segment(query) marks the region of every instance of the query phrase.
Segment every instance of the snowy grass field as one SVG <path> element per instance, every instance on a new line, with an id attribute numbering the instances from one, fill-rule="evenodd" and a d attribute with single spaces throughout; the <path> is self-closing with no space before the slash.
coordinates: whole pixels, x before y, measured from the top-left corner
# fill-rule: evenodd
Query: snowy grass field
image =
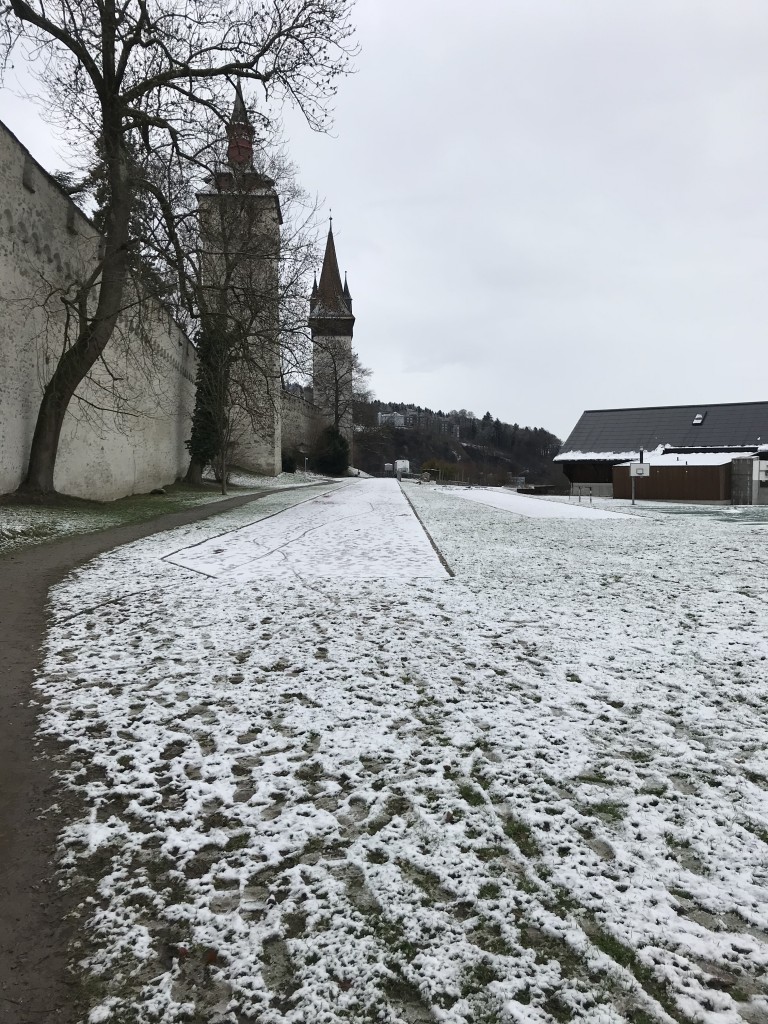
<path id="1" fill-rule="evenodd" d="M 330 487 L 325 500 L 291 492 L 119 549 L 83 567 L 56 589 L 42 690 L 46 730 L 63 741 L 63 769 L 82 797 L 84 813 L 61 837 L 63 870 L 89 892 L 83 910 L 90 938 L 79 954 L 91 997 L 90 1023 L 333 1024 L 344 1022 L 496 1024 L 701 1022 L 711 1024 L 768 1021 L 768 573 L 764 525 L 644 509 L 641 516 L 559 519 L 511 513 L 425 485 L 402 488 L 455 577 L 415 567 L 410 578 L 387 553 L 387 517 L 360 513 L 356 572 L 337 572 L 351 541 L 323 512 L 324 501 L 382 503 L 405 523 L 396 482 L 365 481 Z M 297 557 L 282 573 L 210 576 L 169 560 L 181 550 L 215 543 L 223 558 L 267 529 L 307 539 L 312 507 L 325 577 Z"/>
<path id="2" fill-rule="evenodd" d="M 115 527 L 144 522 L 165 514 L 177 512 L 224 500 L 218 488 L 206 491 L 181 483 L 168 485 L 164 494 L 133 495 L 110 502 L 87 502 L 74 499 L 69 503 L 65 495 L 57 507 L 48 507 L 35 504 L 0 504 L 0 557 L 40 543 L 59 540 L 63 537 L 87 534 Z M 231 475 L 231 486 L 226 498 L 267 489 L 290 488 L 330 482 L 325 478 L 309 473 L 282 473 L 275 477 L 266 477 L 237 472 Z"/>

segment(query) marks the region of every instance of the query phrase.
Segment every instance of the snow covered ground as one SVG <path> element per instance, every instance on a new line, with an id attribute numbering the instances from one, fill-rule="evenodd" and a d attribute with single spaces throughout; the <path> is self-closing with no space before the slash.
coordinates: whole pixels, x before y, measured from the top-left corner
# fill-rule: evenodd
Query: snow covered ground
<path id="1" fill-rule="evenodd" d="M 166 560 L 211 577 L 241 582 L 272 576 L 293 576 L 299 580 L 337 578 L 341 579 L 376 578 L 411 580 L 417 578 L 445 578 L 447 574 L 401 491 L 392 481 L 367 479 L 311 498 L 265 523 L 247 526 L 173 553 Z"/>
<path id="2" fill-rule="evenodd" d="M 0 505 L 0 555 L 45 541 L 60 539 L 64 535 L 81 535 L 135 522 L 141 522 L 163 513 L 178 511 L 220 501 L 224 498 L 218 491 L 180 490 L 175 488 L 163 495 L 132 495 L 114 502 L 81 504 L 76 507 L 46 507 L 34 505 Z M 240 473 L 232 475 L 231 482 L 237 489 L 228 493 L 230 498 L 249 491 L 257 492 L 263 489 L 290 488 L 328 483 L 328 479 L 314 474 L 296 473 L 282 473 L 272 478 Z"/>
<path id="3" fill-rule="evenodd" d="M 529 518 L 592 519 L 617 518 L 623 514 L 595 507 L 585 503 L 556 503 L 544 501 L 536 496 L 527 495 L 499 488 L 483 488 L 449 487 L 448 491 L 451 495 L 473 501 Z"/>
<path id="4" fill-rule="evenodd" d="M 91 1022 L 299 1022 L 522 1023 L 768 1022 L 768 662 L 766 530 L 755 523 L 659 513 L 606 519 L 521 517 L 427 486 L 405 485 L 404 490 L 456 577 L 385 577 L 386 516 L 367 519 L 366 534 L 379 576 L 336 575 L 338 544 L 317 549 L 329 568 L 325 579 L 287 574 L 215 579 L 170 562 L 167 555 L 213 539 L 224 549 L 260 518 L 269 531 L 311 510 L 305 494 L 289 492 L 103 556 L 76 572 L 53 593 L 54 620 L 40 686 L 48 701 L 44 726 L 65 743 L 68 778 L 84 797 L 85 813 L 62 836 L 63 865 L 74 876 L 91 879 L 86 914 L 92 939 L 81 954 L 95 992 Z M 333 495 L 339 516 L 372 485 L 365 481 L 340 485 Z"/>

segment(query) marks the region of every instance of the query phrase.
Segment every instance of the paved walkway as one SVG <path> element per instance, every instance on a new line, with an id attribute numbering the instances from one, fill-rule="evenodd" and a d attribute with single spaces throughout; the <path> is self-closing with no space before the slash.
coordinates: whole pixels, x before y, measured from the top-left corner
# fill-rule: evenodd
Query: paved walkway
<path id="1" fill-rule="evenodd" d="M 343 490 L 323 493 L 283 511 L 277 516 L 191 546 L 166 557 L 168 561 L 213 578 L 242 582 L 255 578 L 294 576 L 298 578 L 386 579 L 447 578 L 447 573 L 396 480 L 382 479 L 359 480 Z"/>
<path id="2" fill-rule="evenodd" d="M 183 526 L 274 493 L 276 488 L 253 494 L 241 495 L 149 521 L 45 544 L 0 559 L 0 690 L 4 707 L 0 720 L 0 949 L 0 1020 L 5 1024 L 70 1024 L 77 1019 L 76 989 L 67 971 L 67 945 L 72 937 L 73 923 L 65 918 L 76 902 L 76 893 L 62 894 L 55 883 L 56 836 L 71 807 L 72 797 L 60 790 L 54 777 L 58 752 L 52 745 L 35 739 L 37 708 L 31 704 L 33 676 L 40 665 L 47 624 L 46 603 L 49 589 L 63 579 L 74 567 L 106 551 L 156 533 Z M 41 814 L 58 802 L 58 813 Z"/>
<path id="3" fill-rule="evenodd" d="M 527 518 L 578 519 L 611 519 L 631 521 L 631 516 L 625 513 L 620 513 L 594 507 L 586 503 L 575 502 L 571 504 L 518 493 L 497 488 L 492 489 L 464 488 L 452 488 L 451 493 L 458 497 L 494 507 Z"/>

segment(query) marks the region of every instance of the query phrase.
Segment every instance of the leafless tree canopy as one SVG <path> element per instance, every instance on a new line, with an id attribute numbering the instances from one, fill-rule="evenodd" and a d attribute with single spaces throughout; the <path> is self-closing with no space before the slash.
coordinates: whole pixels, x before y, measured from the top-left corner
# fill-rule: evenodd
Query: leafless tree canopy
<path id="1" fill-rule="evenodd" d="M 347 434 L 351 432 L 352 426 L 353 408 L 363 395 L 368 393 L 368 380 L 372 372 L 363 366 L 351 346 L 350 340 L 335 336 L 317 336 L 314 341 L 314 400 L 337 429 Z"/>
<path id="2" fill-rule="evenodd" d="M 26 488 L 50 492 L 60 429 L 72 395 L 109 343 L 124 304 L 126 283 L 142 248 L 174 249 L 177 269 L 183 265 L 191 215 L 189 197 L 205 179 L 231 109 L 234 82 L 239 79 L 263 90 L 265 111 L 287 99 L 300 107 L 312 127 L 324 129 L 338 77 L 349 70 L 351 51 L 350 0 L 63 0 L 57 2 L 12 0 L 0 16 L 4 66 L 20 53 L 47 91 L 49 117 L 60 122 L 83 153 L 82 177 L 70 182 L 73 193 L 86 187 L 97 191 L 104 242 L 102 255 L 89 280 L 87 310 L 72 344 L 65 349 L 45 388 L 32 446 Z M 191 314 L 194 306 L 184 274 L 171 281 L 166 268 L 149 264 L 157 285 L 164 281 Z M 265 131 L 269 120 L 264 113 L 260 119 Z"/>

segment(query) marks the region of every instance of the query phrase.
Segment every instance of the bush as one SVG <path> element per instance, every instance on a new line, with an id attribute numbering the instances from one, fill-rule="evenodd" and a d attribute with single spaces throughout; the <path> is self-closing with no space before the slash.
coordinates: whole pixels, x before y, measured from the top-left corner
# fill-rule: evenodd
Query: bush
<path id="1" fill-rule="evenodd" d="M 315 444 L 312 457 L 313 467 L 320 472 L 336 476 L 344 475 L 349 465 L 349 445 L 347 441 L 336 427 L 332 425 L 325 428 L 319 435 Z"/>

